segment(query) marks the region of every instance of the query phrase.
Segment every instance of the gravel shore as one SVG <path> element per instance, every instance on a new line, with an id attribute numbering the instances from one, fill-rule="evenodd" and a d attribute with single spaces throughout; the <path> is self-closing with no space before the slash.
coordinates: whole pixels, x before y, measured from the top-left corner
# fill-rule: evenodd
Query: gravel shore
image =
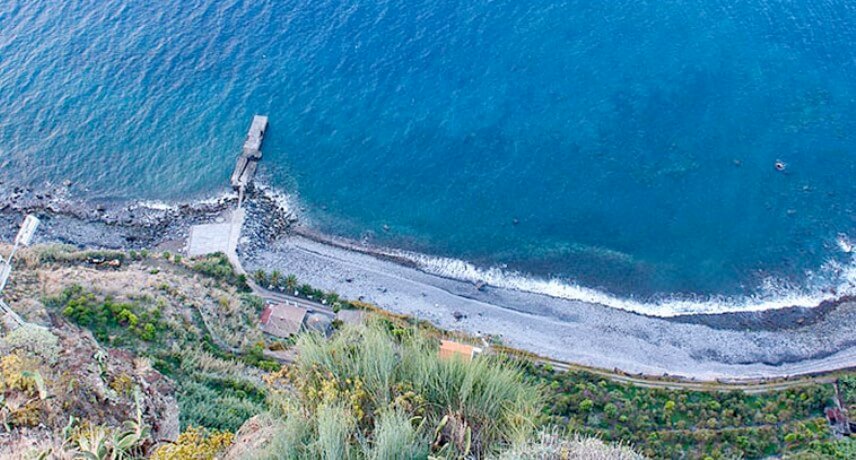
<path id="1" fill-rule="evenodd" d="M 252 251 L 245 256 L 244 265 L 249 271 L 261 268 L 296 275 L 300 281 L 322 289 L 334 291 L 347 298 L 362 299 L 394 312 L 425 319 L 444 329 L 464 331 L 471 334 L 499 336 L 505 344 L 551 358 L 595 367 L 655 375 L 666 374 L 700 380 L 781 377 L 856 366 L 856 303 L 849 301 L 825 307 L 822 315 L 805 314 L 810 319 L 797 323 L 804 314 L 791 310 L 766 313 L 753 323 L 766 324 L 765 328 L 748 327 L 730 328 L 748 320 L 742 315 L 727 319 L 656 318 L 586 303 L 485 286 L 480 290 L 471 284 L 430 275 L 412 268 L 301 236 L 291 236 Z"/>

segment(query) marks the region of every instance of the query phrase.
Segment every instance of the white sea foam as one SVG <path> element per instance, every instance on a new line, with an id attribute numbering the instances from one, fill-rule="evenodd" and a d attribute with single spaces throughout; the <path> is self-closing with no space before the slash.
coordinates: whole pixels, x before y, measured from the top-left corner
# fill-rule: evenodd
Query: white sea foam
<path id="1" fill-rule="evenodd" d="M 734 312 L 753 312 L 793 307 L 815 307 L 825 302 L 856 294 L 856 256 L 846 264 L 830 261 L 815 273 L 806 273 L 812 288 L 794 286 L 771 278 L 766 280 L 760 288 L 761 295 L 739 297 L 715 296 L 687 298 L 672 297 L 653 302 L 645 302 L 619 297 L 557 278 L 545 279 L 498 268 L 480 268 L 468 262 L 452 258 L 438 257 L 407 251 L 379 250 L 380 254 L 406 259 L 416 264 L 419 269 L 428 273 L 452 279 L 476 283 L 483 282 L 496 287 L 545 295 L 564 299 L 591 303 L 652 316 L 669 317 L 691 314 L 714 314 Z"/>
<path id="2" fill-rule="evenodd" d="M 176 210 L 179 206 L 175 204 L 171 204 L 161 201 L 142 201 L 137 203 L 137 206 L 148 209 L 159 211 L 169 211 Z"/>
<path id="3" fill-rule="evenodd" d="M 854 244 L 847 235 L 843 234 L 839 234 L 837 238 L 837 242 L 839 247 L 843 252 L 848 253 L 854 253 Z"/>
<path id="4" fill-rule="evenodd" d="M 287 216 L 294 216 L 297 208 L 298 209 L 294 196 L 269 185 L 263 182 L 257 182 L 255 185 L 256 189 L 258 190 L 273 202 L 274 202 L 279 209 L 279 212 Z"/>
<path id="5" fill-rule="evenodd" d="M 192 203 L 182 202 L 168 202 L 157 200 L 143 200 L 135 203 L 135 206 L 156 211 L 175 211 L 179 209 L 181 205 L 186 204 L 197 206 L 201 206 L 214 205 L 220 203 L 229 198 L 233 198 L 236 193 L 228 191 L 193 201 Z"/>

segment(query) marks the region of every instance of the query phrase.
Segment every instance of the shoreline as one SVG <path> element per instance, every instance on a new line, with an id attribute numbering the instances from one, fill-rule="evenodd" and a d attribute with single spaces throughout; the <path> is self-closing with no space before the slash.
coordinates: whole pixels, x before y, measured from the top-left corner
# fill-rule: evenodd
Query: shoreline
<path id="1" fill-rule="evenodd" d="M 821 301 L 816 307 L 791 306 L 757 311 L 739 311 L 715 313 L 689 313 L 670 316 L 660 316 L 632 310 L 622 310 L 628 313 L 645 317 L 665 319 L 672 321 L 705 325 L 717 329 L 769 330 L 773 331 L 811 325 L 823 319 L 829 312 L 834 310 L 839 304 L 856 301 L 856 296 L 846 295 L 837 299 Z M 310 227 L 298 223 L 290 228 L 290 234 L 301 237 L 313 242 L 343 250 L 365 255 L 418 271 L 447 280 L 476 286 L 476 283 L 428 272 L 420 268 L 419 264 L 412 260 L 369 245 L 321 233 Z M 574 299 L 563 299 L 558 296 L 558 299 L 574 302 L 595 303 Z M 537 296 L 553 297 L 546 294 L 528 293 Z M 615 309 L 614 307 L 597 304 L 601 307 Z M 496 287 L 485 284 L 485 287 Z"/>
<path id="2" fill-rule="evenodd" d="M 632 374 L 665 375 L 701 380 L 775 378 L 841 369 L 856 366 L 856 333 L 850 325 L 856 321 L 856 303 L 848 301 L 836 305 L 808 325 L 772 331 L 719 328 L 667 318 L 651 317 L 592 304 L 490 287 L 480 291 L 471 284 L 439 277 L 370 256 L 317 242 L 302 236 L 289 236 L 242 258 L 249 271 L 260 268 L 296 275 L 299 280 L 325 290 L 332 290 L 347 298 L 361 299 L 393 312 L 427 320 L 443 329 L 461 331 L 476 336 L 499 336 L 505 345 L 557 360 L 603 369 L 618 369 Z"/>
<path id="3" fill-rule="evenodd" d="M 774 310 L 660 317 L 579 301 L 487 285 L 480 290 L 472 283 L 423 272 L 413 260 L 373 251 L 371 247 L 323 235 L 295 222 L 294 216 L 273 190 L 256 190 L 247 204 L 247 221 L 237 253 L 248 272 L 260 268 L 296 275 L 300 281 L 350 298 L 368 301 L 383 309 L 429 321 L 439 327 L 485 337 L 499 337 L 503 344 L 548 358 L 600 369 L 618 369 L 626 373 L 678 377 L 695 380 L 779 378 L 856 367 L 856 329 L 846 326 L 856 324 L 856 301 L 849 297 L 812 307 L 789 307 Z M 22 214 L 34 211 L 47 217 L 36 241 L 125 250 L 147 247 L 158 250 L 181 251 L 190 225 L 217 220 L 236 200 L 228 193 L 212 200 L 166 206 L 144 206 L 138 203 L 106 209 L 88 209 L 63 197 L 42 193 L 38 200 L 15 201 L 25 193 L 11 194 L 0 191 L 0 236 L 8 240 Z"/>

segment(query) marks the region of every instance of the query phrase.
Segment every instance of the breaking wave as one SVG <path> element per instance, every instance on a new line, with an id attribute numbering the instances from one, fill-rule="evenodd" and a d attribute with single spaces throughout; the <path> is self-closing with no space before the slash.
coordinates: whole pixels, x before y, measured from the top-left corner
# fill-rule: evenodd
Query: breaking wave
<path id="1" fill-rule="evenodd" d="M 615 296 L 592 288 L 588 288 L 560 278 L 540 278 L 514 271 L 498 268 L 481 268 L 469 262 L 453 258 L 432 256 L 415 252 L 375 248 L 371 252 L 380 255 L 406 260 L 412 263 L 421 271 L 446 278 L 474 283 L 483 283 L 495 287 L 537 294 L 574 301 L 586 302 L 651 316 L 668 317 L 696 314 L 714 314 L 744 312 L 754 312 L 794 307 L 813 308 L 822 303 L 856 295 L 856 254 L 846 263 L 829 261 L 815 272 L 806 273 L 806 286 L 798 286 L 771 278 L 765 279 L 757 295 L 745 296 L 668 296 L 660 300 L 647 302 Z"/>

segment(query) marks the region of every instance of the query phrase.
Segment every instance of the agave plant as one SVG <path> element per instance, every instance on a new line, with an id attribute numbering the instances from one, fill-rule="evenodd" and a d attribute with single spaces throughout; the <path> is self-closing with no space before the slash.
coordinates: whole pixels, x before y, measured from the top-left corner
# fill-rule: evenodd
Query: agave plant
<path id="1" fill-rule="evenodd" d="M 451 450 L 457 452 L 465 457 L 471 453 L 473 445 L 472 433 L 472 429 L 461 414 L 456 413 L 454 414 L 448 414 L 443 417 L 435 430 L 434 440 L 432 447 L 436 450 L 441 452 Z"/>
<path id="2" fill-rule="evenodd" d="M 76 439 L 76 448 L 72 455 L 90 460 L 121 460 L 133 458 L 133 452 L 149 437 L 150 429 L 142 420 L 141 394 L 139 388 L 135 388 L 134 394 L 136 406 L 136 415 L 134 420 L 125 421 L 121 429 L 110 429 L 103 427 L 90 427 Z M 73 425 L 73 420 L 69 420 L 69 426 Z"/>
<path id="3" fill-rule="evenodd" d="M 73 453 L 76 457 L 80 457 L 89 460 L 112 460 L 118 458 L 112 454 L 108 441 L 108 435 L 107 430 L 103 427 L 96 426 L 88 428 L 76 438 L 77 447 Z"/>
<path id="4" fill-rule="evenodd" d="M 20 374 L 26 378 L 31 379 L 35 382 L 39 397 L 39 399 L 43 401 L 48 398 L 47 389 L 43 378 L 41 374 L 37 369 L 33 371 L 24 371 Z"/>

